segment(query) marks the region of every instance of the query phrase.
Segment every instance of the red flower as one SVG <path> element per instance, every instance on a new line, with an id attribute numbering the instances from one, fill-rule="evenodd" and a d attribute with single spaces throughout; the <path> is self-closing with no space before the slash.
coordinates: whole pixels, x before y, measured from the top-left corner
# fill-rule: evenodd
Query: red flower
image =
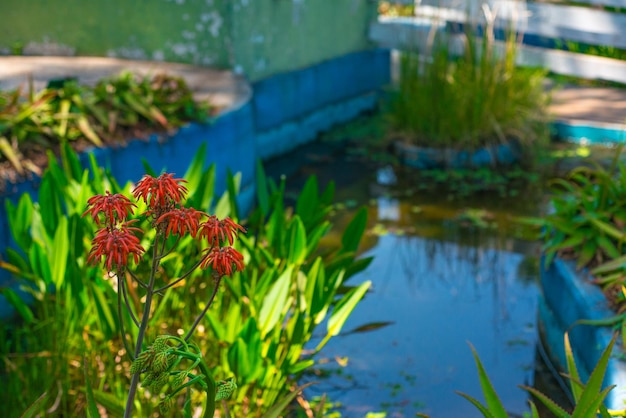
<path id="1" fill-rule="evenodd" d="M 246 229 L 233 221 L 228 217 L 220 221 L 215 215 L 211 215 L 207 220 L 200 225 L 199 236 L 201 238 L 205 237 L 210 245 L 218 245 L 228 240 L 229 244 L 232 245 L 236 236 L 239 231 L 246 233 Z"/>
<path id="2" fill-rule="evenodd" d="M 105 256 L 105 265 L 108 270 L 113 270 L 117 267 L 123 267 L 127 265 L 129 256 L 132 255 L 136 264 L 140 261 L 141 256 L 145 250 L 140 244 L 139 238 L 132 233 L 142 231 L 138 228 L 129 226 L 136 221 L 133 220 L 122 224 L 118 227 L 112 228 L 103 228 L 97 231 L 96 235 L 92 241 L 93 245 L 88 256 L 88 263 L 94 265 L 100 262 L 101 257 Z"/>
<path id="3" fill-rule="evenodd" d="M 156 178 L 146 175 L 136 185 L 133 191 L 133 196 L 137 199 L 141 198 L 152 209 L 158 207 L 162 208 L 180 202 L 187 193 L 187 188 L 180 184 L 187 181 L 179 178 L 174 178 L 173 174 L 165 173 Z"/>
<path id="4" fill-rule="evenodd" d="M 168 226 L 165 233 L 167 237 L 171 234 L 179 235 L 183 235 L 188 232 L 194 237 L 195 237 L 198 231 L 200 218 L 207 215 L 200 211 L 198 211 L 192 208 L 181 208 L 177 209 L 173 209 L 165 213 L 158 218 L 156 222 L 157 225 L 164 223 Z"/>
<path id="5" fill-rule="evenodd" d="M 129 214 L 133 214 L 133 207 L 137 206 L 128 199 L 128 198 L 120 194 L 111 194 L 108 190 L 105 195 L 98 195 L 91 197 L 88 201 L 87 210 L 83 213 L 83 217 L 89 213 L 98 226 L 101 223 L 99 214 L 104 214 L 105 225 L 113 225 L 118 221 L 124 221 Z"/>
<path id="6" fill-rule="evenodd" d="M 233 248 L 231 247 L 213 247 L 206 250 L 208 253 L 203 259 L 200 267 L 203 269 L 210 267 L 220 275 L 232 275 L 233 271 L 240 271 L 244 269 L 243 255 Z"/>

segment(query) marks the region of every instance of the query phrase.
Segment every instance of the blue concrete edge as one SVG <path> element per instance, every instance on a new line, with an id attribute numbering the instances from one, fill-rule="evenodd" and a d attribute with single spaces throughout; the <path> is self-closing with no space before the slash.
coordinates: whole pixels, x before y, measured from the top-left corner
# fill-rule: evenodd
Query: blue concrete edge
<path id="1" fill-rule="evenodd" d="M 588 144 L 626 143 L 626 125 L 613 124 L 588 121 L 561 121 L 552 122 L 553 135 L 558 138 L 577 143 Z"/>
<path id="2" fill-rule="evenodd" d="M 518 143 L 513 141 L 505 143 L 479 148 L 475 150 L 458 150 L 450 148 L 443 149 L 417 146 L 396 141 L 394 145 L 395 151 L 399 158 L 404 164 L 420 169 L 439 169 L 446 168 L 461 169 L 500 166 L 507 166 L 519 161 L 522 154 L 522 150 Z"/>
<path id="3" fill-rule="evenodd" d="M 574 262 L 555 258 L 550 265 L 545 266 L 545 255 L 541 260 L 541 272 L 540 276 L 542 292 L 539 308 L 539 313 L 545 335 L 546 348 L 551 358 L 555 360 L 561 370 L 567 370 L 563 340 L 565 332 L 569 332 L 569 336 L 581 377 L 585 382 L 612 338 L 611 328 L 586 325 L 571 326 L 577 321 L 583 319 L 604 319 L 614 316 L 615 312 L 610 309 L 604 295 L 599 287 L 590 282 L 591 274 L 585 270 L 577 271 Z M 616 343 L 605 375 L 604 386 L 617 385 L 609 394 L 605 404 L 611 409 L 623 409 L 626 405 L 626 364 L 623 360 L 623 348 Z"/>

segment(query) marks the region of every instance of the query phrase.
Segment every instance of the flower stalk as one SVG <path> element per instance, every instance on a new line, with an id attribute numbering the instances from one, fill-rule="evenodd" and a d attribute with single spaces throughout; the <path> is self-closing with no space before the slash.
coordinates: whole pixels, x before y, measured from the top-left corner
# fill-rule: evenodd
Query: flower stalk
<path id="1" fill-rule="evenodd" d="M 148 206 L 144 215 L 150 222 L 150 227 L 157 230 L 152 244 L 151 261 L 147 283 L 129 268 L 129 263 L 139 265 L 144 259 L 146 251 L 141 245 L 139 237 L 144 231 L 138 227 L 140 219 L 130 219 L 137 207 L 127 196 L 107 193 L 90 198 L 84 216 L 89 215 L 100 228 L 93 239 L 87 261 L 92 264 L 102 263 L 107 270 L 115 274 L 118 280 L 118 313 L 124 346 L 132 361 L 130 383 L 124 417 L 132 417 L 136 394 L 141 378 L 144 373 L 143 385 L 150 388 L 152 393 L 159 393 L 169 381 L 169 392 L 161 403 L 162 413 L 172 406 L 174 397 L 183 392 L 187 393 L 192 386 L 199 386 L 206 394 L 204 417 L 213 417 L 216 399 L 226 399 L 236 387 L 234 381 L 228 381 L 217 386 L 197 346 L 189 342 L 192 335 L 214 301 L 223 278 L 244 269 L 243 255 L 232 247 L 239 232 L 245 232 L 244 228 L 229 218 L 222 219 L 182 205 L 187 193 L 184 179 L 174 178 L 172 174 L 165 173 L 158 177 L 146 176 L 136 184 L 132 194 L 136 200 L 141 200 Z M 158 336 L 153 344 L 144 349 L 144 342 L 150 322 L 155 296 L 169 290 L 192 274 L 196 269 L 209 270 L 214 283 L 213 291 L 207 303 L 182 338 L 166 335 Z M 173 281 L 157 286 L 161 262 L 169 254 L 176 251 L 176 246 L 183 236 L 190 236 L 205 245 L 200 257 L 189 270 Z M 141 318 L 136 317 L 128 300 L 126 277 L 146 291 Z M 132 352 L 126 336 L 123 309 L 128 310 L 132 326 L 138 326 L 137 338 Z M 191 365 L 180 371 L 183 360 L 190 361 Z M 176 236 L 173 244 L 168 249 L 168 237 Z M 168 345 L 173 340 L 178 346 Z M 193 373 L 196 368 L 200 374 Z"/>

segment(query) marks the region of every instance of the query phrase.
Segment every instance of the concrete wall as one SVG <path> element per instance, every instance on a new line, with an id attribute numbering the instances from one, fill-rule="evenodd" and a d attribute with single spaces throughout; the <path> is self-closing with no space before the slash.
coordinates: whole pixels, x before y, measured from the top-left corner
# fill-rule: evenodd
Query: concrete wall
<path id="1" fill-rule="evenodd" d="M 254 81 L 270 75 L 304 67 L 324 60 L 368 48 L 367 29 L 370 22 L 376 15 L 376 3 L 367 0 L 89 0 L 0 0 L 0 54 L 11 54 L 16 48 L 29 55 L 89 55 L 162 60 L 237 69 Z"/>

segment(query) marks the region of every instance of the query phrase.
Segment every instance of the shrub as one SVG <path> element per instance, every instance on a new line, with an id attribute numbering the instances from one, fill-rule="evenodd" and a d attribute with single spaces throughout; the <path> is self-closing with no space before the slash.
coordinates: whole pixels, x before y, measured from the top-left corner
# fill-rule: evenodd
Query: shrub
<path id="1" fill-rule="evenodd" d="M 1 324 L 0 357 L 2 364 L 0 374 L 8 383 L 0 398 L 4 409 L 11 416 L 27 411 L 32 416 L 43 411 L 57 416 L 81 416 L 95 403 L 115 416 L 122 414 L 129 382 L 130 363 L 125 357 L 116 307 L 118 293 L 112 279 L 100 269 L 86 264 L 90 240 L 96 227 L 80 216 L 90 196 L 110 192 L 130 196 L 131 184 L 121 187 L 92 161 L 91 172 L 81 170 L 75 156 L 66 145 L 63 167 L 52 161 L 42 180 L 38 204 L 25 195 L 16 206 L 8 205 L 12 233 L 20 249 L 8 251 L 7 260 L 0 265 L 22 281 L 35 300 L 31 307 L 27 305 L 10 289 L 1 289 L 21 315 L 21 321 Z M 326 219 L 333 197 L 333 184 L 320 194 L 315 179 L 309 180 L 293 210 L 285 207 L 284 185 L 267 180 L 259 166 L 258 173 L 258 208 L 244 223 L 249 232 L 234 245 L 244 256 L 246 270 L 234 273 L 215 300 L 215 305 L 197 329 L 195 339 L 213 375 L 236 376 L 237 392 L 227 406 L 232 416 L 277 417 L 301 388 L 297 387 L 298 376 L 315 364 L 315 356 L 330 338 L 338 334 L 347 318 L 369 287 L 369 282 L 353 288 L 346 282 L 350 276 L 366 267 L 371 259 L 356 260 L 356 251 L 365 228 L 366 211 L 360 211 L 344 233 L 340 247 L 320 250 L 319 241 L 332 227 Z M 203 310 L 212 290 L 197 270 L 155 302 L 146 340 L 153 341 L 158 334 L 181 335 L 178 331 L 190 329 L 189 306 Z M 227 191 L 220 199 L 213 199 L 214 167 L 205 170 L 201 150 L 185 176 L 192 191 L 185 204 L 192 207 L 209 209 L 220 219 L 228 216 L 239 220 L 236 198 L 240 176 L 230 176 Z M 176 249 L 162 258 L 160 275 L 165 283 L 180 278 L 188 265 L 202 250 L 191 237 L 183 237 L 177 244 Z M 157 411 L 161 395 L 139 387 L 138 397 L 148 401 L 135 404 L 136 414 L 148 417 Z M 127 287 L 129 305 L 137 309 L 141 302 L 141 290 L 136 283 Z M 327 326 L 322 341 L 307 352 L 304 346 L 323 322 Z M 125 331 L 136 338 L 136 329 L 131 327 Z"/>
<path id="2" fill-rule="evenodd" d="M 392 96 L 389 114 L 391 125 L 396 132 L 394 136 L 414 145 L 441 148 L 476 148 L 491 144 L 515 140 L 527 145 L 534 144 L 547 138 L 546 108 L 548 103 L 548 97 L 544 90 L 543 82 L 546 72 L 539 69 L 524 69 L 515 67 L 516 41 L 514 33 L 508 34 L 499 55 L 488 27 L 481 41 L 477 41 L 473 30 L 467 29 L 464 36 L 465 44 L 464 53 L 457 57 L 452 50 L 452 42 L 444 38 L 436 39 L 431 51 L 423 51 L 403 53 L 400 63 L 400 79 L 397 91 Z"/>

